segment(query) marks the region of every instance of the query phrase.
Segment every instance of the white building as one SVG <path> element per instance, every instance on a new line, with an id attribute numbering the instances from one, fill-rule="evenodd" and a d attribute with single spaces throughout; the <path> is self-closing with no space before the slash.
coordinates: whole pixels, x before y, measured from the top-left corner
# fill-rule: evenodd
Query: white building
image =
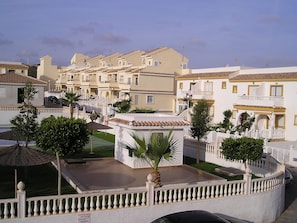
<path id="1" fill-rule="evenodd" d="M 178 166 L 183 165 L 183 148 L 184 128 L 189 124 L 183 120 L 182 117 L 175 116 L 162 114 L 117 114 L 114 118 L 110 120 L 110 124 L 114 126 L 115 130 L 115 142 L 114 155 L 115 159 L 123 163 L 132 168 L 145 168 L 149 167 L 147 163 L 142 162 L 130 152 L 126 147 L 126 145 L 133 145 L 135 144 L 134 140 L 131 135 L 135 134 L 141 138 L 148 140 L 152 133 L 157 134 L 168 134 L 172 129 L 172 136 L 174 141 L 176 141 L 176 150 L 174 154 L 174 158 L 170 161 L 162 160 L 159 166 Z"/>
<path id="2" fill-rule="evenodd" d="M 297 67 L 263 68 L 258 69 L 241 67 L 224 67 L 220 68 L 194 69 L 191 74 L 180 76 L 176 78 L 177 82 L 176 107 L 178 113 L 188 106 L 190 100 L 194 103 L 202 99 L 206 99 L 210 107 L 210 114 L 213 119 L 213 123 L 218 123 L 222 121 L 224 117 L 223 112 L 230 109 L 233 112 L 232 119 L 233 124 L 237 125 L 240 121 L 243 113 L 247 112 L 248 115 L 256 117 L 252 128 L 259 132 L 260 137 L 271 139 L 284 140 L 297 140 L 296 132 L 297 128 L 297 105 L 294 101 L 297 93 Z"/>

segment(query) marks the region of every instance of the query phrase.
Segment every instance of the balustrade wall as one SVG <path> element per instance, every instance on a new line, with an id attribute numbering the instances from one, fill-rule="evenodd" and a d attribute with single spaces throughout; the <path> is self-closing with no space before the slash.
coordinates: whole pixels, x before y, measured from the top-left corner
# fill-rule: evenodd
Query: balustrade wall
<path id="1" fill-rule="evenodd" d="M 55 196 L 50 196 L 26 198 L 26 194 L 21 184 L 18 185 L 17 199 L 10 199 L 0 200 L 0 219 L 4 220 L 9 219 L 30 219 L 38 217 L 53 216 L 57 216 L 67 214 L 74 214 L 96 212 L 96 211 L 117 210 L 157 206 L 161 209 L 167 205 L 190 202 L 199 202 L 209 200 L 216 202 L 216 199 L 244 197 L 248 199 L 248 196 L 269 192 L 273 195 L 276 191 L 280 191 L 284 184 L 284 175 L 283 171 L 279 171 L 268 177 L 256 179 L 251 179 L 251 175 L 247 172 L 243 180 L 233 181 L 218 181 L 200 182 L 193 184 L 187 184 L 165 185 L 159 188 L 154 188 L 154 185 L 149 176 L 146 187 L 133 188 L 128 190 L 119 190 L 104 192 L 78 194 Z M 280 207 L 282 207 L 283 200 L 279 197 Z"/>

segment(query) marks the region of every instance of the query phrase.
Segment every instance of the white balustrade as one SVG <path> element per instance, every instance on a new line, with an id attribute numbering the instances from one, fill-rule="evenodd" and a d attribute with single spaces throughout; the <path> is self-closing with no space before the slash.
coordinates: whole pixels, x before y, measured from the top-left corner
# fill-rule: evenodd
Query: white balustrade
<path id="1" fill-rule="evenodd" d="M 71 195 L 53 196 L 41 197 L 27 198 L 27 216 L 29 217 L 34 216 L 51 215 L 69 213 L 86 212 L 96 210 L 113 209 L 140 206 L 146 205 L 146 201 L 145 198 L 146 194 L 145 189 L 138 189 L 140 190 L 126 191 L 115 192 L 93 193 L 84 195 L 84 194 Z M 7 210 L 11 207 L 9 202 L 5 202 L 4 205 L 6 211 L 4 216 L 8 217 L 12 215 L 12 212 Z M 2 205 L 2 200 L 0 200 L 0 204 Z"/>
<path id="2" fill-rule="evenodd" d="M 14 218 L 16 217 L 17 201 L 18 203 L 17 199 L 2 199 L 4 200 L 0 200 L 0 219 L 7 219 Z"/>

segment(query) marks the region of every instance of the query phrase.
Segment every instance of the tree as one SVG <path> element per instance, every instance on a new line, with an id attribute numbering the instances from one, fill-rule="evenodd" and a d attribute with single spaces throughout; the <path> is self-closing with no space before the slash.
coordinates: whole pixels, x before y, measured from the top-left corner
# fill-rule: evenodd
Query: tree
<path id="1" fill-rule="evenodd" d="M 87 127 L 86 121 L 82 119 L 77 119 L 62 117 L 57 117 L 51 116 L 42 120 L 36 136 L 36 145 L 46 151 L 48 150 L 53 151 L 56 155 L 57 160 L 58 178 L 58 195 L 62 194 L 61 193 L 61 178 L 60 157 L 65 155 L 70 154 L 76 153 L 82 151 L 83 147 L 89 142 L 89 133 Z"/>
<path id="2" fill-rule="evenodd" d="M 79 101 L 81 95 L 75 94 L 77 93 L 70 92 L 66 92 L 64 96 L 63 98 L 62 96 L 62 100 L 68 107 L 69 105 L 70 113 L 70 117 L 73 118 L 73 108 L 75 104 L 75 103 Z"/>
<path id="3" fill-rule="evenodd" d="M 200 140 L 205 136 L 209 129 L 209 124 L 211 120 L 210 116 L 209 115 L 209 108 L 207 103 L 206 100 L 202 100 L 197 102 L 193 108 L 193 113 L 191 116 L 191 133 L 192 137 L 197 138 L 198 141 L 197 146 L 197 151 L 196 162 L 199 163 L 199 161 L 200 155 L 199 157 L 200 149 Z"/>
<path id="4" fill-rule="evenodd" d="M 21 106 L 18 108 L 20 108 L 20 112 L 16 117 L 9 121 L 12 125 L 11 129 L 12 129 L 13 133 L 17 136 L 18 140 L 18 142 L 21 138 L 25 140 L 25 146 L 27 147 L 29 142 L 33 140 L 35 136 L 38 127 L 37 116 L 38 118 L 38 113 L 37 109 L 32 103 L 33 100 L 35 95 L 38 91 L 33 87 L 31 83 L 27 82 L 23 90 L 23 94 L 22 98 L 23 102 Z"/>
<path id="5" fill-rule="evenodd" d="M 132 146 L 127 146 L 127 149 L 132 152 L 134 156 L 143 160 L 150 165 L 153 170 L 152 174 L 155 187 L 159 187 L 162 186 L 160 176 L 159 169 L 159 165 L 162 159 L 168 160 L 168 161 L 174 158 L 174 154 L 176 150 L 176 142 L 173 138 L 172 133 L 172 129 L 167 136 L 159 133 L 153 134 L 152 133 L 147 143 L 146 138 L 141 138 L 135 134 L 131 135 L 137 145 Z"/>
<path id="6" fill-rule="evenodd" d="M 236 132 L 241 133 L 246 131 L 247 128 L 249 130 L 252 126 L 255 120 L 255 116 L 251 117 L 250 116 L 247 112 L 245 112 L 241 114 L 239 118 L 239 125 L 235 126 L 233 129 L 232 133 Z"/>
<path id="7" fill-rule="evenodd" d="M 230 131 L 233 127 L 234 126 L 232 122 L 230 120 L 232 116 L 232 112 L 231 110 L 227 110 L 223 112 L 224 118 L 225 119 L 221 122 L 211 127 L 212 130 L 220 132 L 225 132 Z"/>
<path id="8" fill-rule="evenodd" d="M 261 139 L 256 139 L 245 137 L 241 137 L 243 138 L 228 138 L 223 141 L 222 146 L 222 152 L 226 159 L 235 160 L 242 160 L 245 164 L 245 167 L 247 167 L 247 163 L 246 163 L 248 160 L 255 161 L 261 159 L 263 152 L 263 140 Z"/>
<path id="9" fill-rule="evenodd" d="M 131 99 L 127 99 L 129 100 L 125 100 L 119 101 L 113 104 L 113 108 L 114 107 L 116 112 L 121 113 L 125 113 L 129 112 L 131 105 Z"/>

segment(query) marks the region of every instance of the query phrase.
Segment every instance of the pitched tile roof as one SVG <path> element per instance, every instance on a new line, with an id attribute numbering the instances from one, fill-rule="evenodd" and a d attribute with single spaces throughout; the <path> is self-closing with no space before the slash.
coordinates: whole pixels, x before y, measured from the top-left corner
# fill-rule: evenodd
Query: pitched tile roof
<path id="1" fill-rule="evenodd" d="M 0 61 L 0 67 L 8 68 L 13 69 L 21 69 L 28 70 L 29 68 L 29 66 L 19 62 L 12 62 Z"/>
<path id="2" fill-rule="evenodd" d="M 268 80 L 272 81 L 276 80 L 281 81 L 279 80 L 286 81 L 296 81 L 297 79 L 297 72 L 291 72 L 289 73 L 274 73 L 256 74 L 245 74 L 237 75 L 231 78 L 230 79 L 231 83 L 233 81 L 259 81 Z"/>
<path id="3" fill-rule="evenodd" d="M 32 82 L 30 83 L 35 84 L 46 85 L 47 83 L 47 82 L 39 80 L 35 78 L 28 76 L 17 74 L 13 72 L 10 72 L 6 73 L 0 74 L 0 84 L 4 84 L 19 83 L 23 83 Z"/>
<path id="4" fill-rule="evenodd" d="M 152 127 L 163 126 L 188 126 L 189 124 L 188 122 L 184 121 L 131 121 L 118 118 L 113 118 L 108 121 L 113 122 L 114 122 L 122 124 L 127 125 L 138 127 L 148 126 Z"/>
<path id="5" fill-rule="evenodd" d="M 177 80 L 191 79 L 195 80 L 200 78 L 205 79 L 216 79 L 229 78 L 229 75 L 234 72 L 212 72 L 210 73 L 196 73 L 188 74 L 176 77 L 176 81 Z"/>

